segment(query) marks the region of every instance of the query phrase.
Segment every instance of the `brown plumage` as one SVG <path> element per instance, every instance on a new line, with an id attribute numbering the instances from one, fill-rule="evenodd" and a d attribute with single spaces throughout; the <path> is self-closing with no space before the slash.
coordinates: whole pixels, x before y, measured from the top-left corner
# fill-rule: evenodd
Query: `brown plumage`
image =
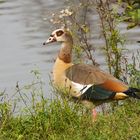
<path id="1" fill-rule="evenodd" d="M 89 103 L 90 105 L 98 102 L 99 101 L 101 103 L 109 100 L 110 101 L 115 99 L 117 100 L 124 99 L 128 97 L 140 98 L 137 94 L 140 90 L 139 89 L 131 88 L 126 84 L 108 73 L 103 71 L 97 67 L 92 65 L 82 64 L 72 64 L 71 59 L 72 61 L 72 54 L 73 42 L 71 34 L 67 31 L 63 29 L 57 29 L 51 34 L 49 39 L 44 43 L 44 45 L 52 42 L 61 42 L 62 46 L 59 53 L 55 63 L 53 71 L 54 83 L 57 87 L 58 86 L 71 89 L 70 92 L 71 95 L 79 99 L 83 102 Z"/>
<path id="2" fill-rule="evenodd" d="M 70 80 L 80 84 L 87 85 L 89 84 L 100 85 L 104 88 L 110 90 L 114 92 L 122 92 L 127 90 L 128 88 L 128 86 L 119 80 L 117 79 L 113 76 L 109 74 L 104 72 L 98 68 L 92 65 L 82 64 L 77 64 L 75 65 L 74 65 L 66 70 L 66 78 L 67 76 Z"/>

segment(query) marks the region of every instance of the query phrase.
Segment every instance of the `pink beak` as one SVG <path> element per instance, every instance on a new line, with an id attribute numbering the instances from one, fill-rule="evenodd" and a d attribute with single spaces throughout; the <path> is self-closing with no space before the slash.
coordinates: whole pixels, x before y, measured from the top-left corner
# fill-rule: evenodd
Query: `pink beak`
<path id="1" fill-rule="evenodd" d="M 50 44 L 48 43 L 56 42 L 56 38 L 51 36 L 50 36 L 48 40 L 43 43 L 43 45 Z"/>

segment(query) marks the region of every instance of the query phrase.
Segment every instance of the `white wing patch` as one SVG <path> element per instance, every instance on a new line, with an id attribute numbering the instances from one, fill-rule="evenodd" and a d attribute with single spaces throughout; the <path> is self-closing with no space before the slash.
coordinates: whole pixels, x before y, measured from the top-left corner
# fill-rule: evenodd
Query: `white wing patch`
<path id="1" fill-rule="evenodd" d="M 72 86 L 78 91 L 80 91 L 78 92 L 82 94 L 85 93 L 88 89 L 89 88 L 94 84 L 84 85 L 78 83 L 72 82 Z"/>

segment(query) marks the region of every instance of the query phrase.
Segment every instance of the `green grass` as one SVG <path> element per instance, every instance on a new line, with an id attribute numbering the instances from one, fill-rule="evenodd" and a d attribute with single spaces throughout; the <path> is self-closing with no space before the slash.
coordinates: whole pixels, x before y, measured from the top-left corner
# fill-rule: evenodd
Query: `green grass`
<path id="1" fill-rule="evenodd" d="M 119 140 L 124 140 L 128 139 L 133 140 L 140 140 L 140 100 L 130 99 L 125 100 L 121 101 L 121 105 L 117 105 L 109 112 L 105 114 L 99 113 L 96 121 L 92 123 L 91 111 L 86 109 L 82 104 L 77 103 L 72 100 L 70 96 L 67 96 L 67 90 L 57 89 L 53 90 L 53 95 L 52 99 L 48 99 L 43 96 L 46 94 L 43 90 L 43 83 L 41 79 L 40 73 L 36 71 L 31 71 L 35 76 L 32 83 L 24 86 L 21 88 L 17 82 L 16 93 L 14 96 L 11 96 L 11 101 L 4 91 L 0 93 L 0 140 Z M 133 67 L 132 69 L 131 66 L 129 72 L 133 78 L 129 79 L 134 85 L 132 86 L 138 87 L 138 83 L 134 83 L 139 76 L 139 72 Z M 21 104 L 24 105 L 23 109 L 20 109 Z"/>
<path id="2" fill-rule="evenodd" d="M 86 110 L 82 105 L 71 102 L 69 99 L 57 97 L 56 99 L 50 100 L 43 99 L 39 102 L 34 103 L 34 107 L 29 107 L 25 112 L 15 116 L 13 115 L 11 106 L 8 102 L 0 103 L 0 113 L 1 117 L 0 122 L 0 140 L 58 140 L 111 140 L 122 140 L 131 139 L 135 140 L 140 139 L 140 126 L 139 128 L 140 122 L 140 101 L 136 100 L 125 100 L 121 106 L 117 106 L 113 112 L 108 113 L 105 115 L 99 113 L 97 121 L 93 123 L 91 117 L 91 113 Z"/>

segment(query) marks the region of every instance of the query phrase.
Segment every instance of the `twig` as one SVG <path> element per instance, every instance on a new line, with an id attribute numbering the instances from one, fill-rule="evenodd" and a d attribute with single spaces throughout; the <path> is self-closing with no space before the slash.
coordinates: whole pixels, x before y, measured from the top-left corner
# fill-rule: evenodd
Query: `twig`
<path id="1" fill-rule="evenodd" d="M 27 104 L 20 91 L 21 91 L 19 87 L 18 81 L 16 85 L 17 90 L 17 94 L 18 92 L 23 102 L 28 110 L 34 119 L 34 116 L 32 112 L 29 108 Z"/>

